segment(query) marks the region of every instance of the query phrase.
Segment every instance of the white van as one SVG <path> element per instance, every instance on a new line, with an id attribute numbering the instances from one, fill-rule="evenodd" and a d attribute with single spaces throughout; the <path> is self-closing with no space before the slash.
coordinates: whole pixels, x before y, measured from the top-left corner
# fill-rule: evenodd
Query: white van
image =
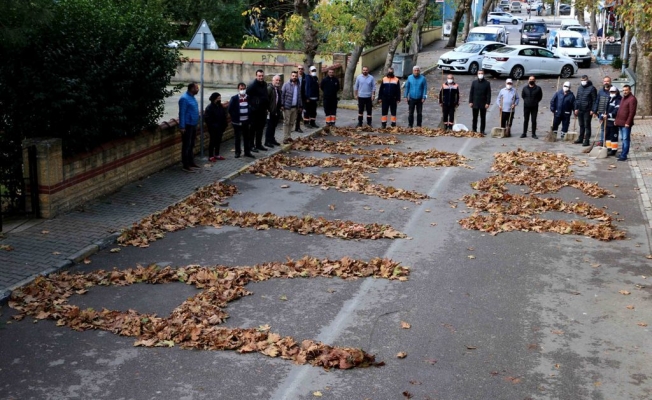
<path id="1" fill-rule="evenodd" d="M 592 54 L 587 45 L 583 37 L 580 33 L 569 30 L 556 30 L 551 33 L 548 39 L 547 49 L 551 51 L 557 55 L 570 57 L 579 65 L 585 68 L 589 68 L 591 62 Z"/>
<path id="2" fill-rule="evenodd" d="M 506 29 L 503 27 L 493 27 L 488 26 L 484 27 L 476 27 L 471 29 L 465 41 L 466 42 L 488 41 L 504 43 L 507 44 L 508 38 Z"/>
<path id="3" fill-rule="evenodd" d="M 560 30 L 565 30 L 570 26 L 582 26 L 577 19 L 562 19 L 561 22 Z"/>

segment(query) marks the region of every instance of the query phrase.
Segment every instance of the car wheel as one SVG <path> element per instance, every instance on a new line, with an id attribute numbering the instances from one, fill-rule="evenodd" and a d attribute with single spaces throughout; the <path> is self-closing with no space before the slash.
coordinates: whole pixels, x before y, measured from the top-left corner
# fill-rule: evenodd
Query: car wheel
<path id="1" fill-rule="evenodd" d="M 514 25 L 518 25 L 518 20 L 512 20 L 512 24 Z"/>
<path id="2" fill-rule="evenodd" d="M 513 79 L 517 79 L 518 80 L 522 78 L 524 76 L 525 72 L 523 67 L 519 65 L 513 67 L 510 73 L 510 77 Z"/>
<path id="3" fill-rule="evenodd" d="M 560 76 L 565 79 L 571 77 L 573 74 L 574 69 L 569 65 L 565 65 L 561 70 Z"/>
<path id="4" fill-rule="evenodd" d="M 474 62 L 472 62 L 469 67 L 468 72 L 473 75 L 477 74 L 479 67 L 478 63 Z"/>

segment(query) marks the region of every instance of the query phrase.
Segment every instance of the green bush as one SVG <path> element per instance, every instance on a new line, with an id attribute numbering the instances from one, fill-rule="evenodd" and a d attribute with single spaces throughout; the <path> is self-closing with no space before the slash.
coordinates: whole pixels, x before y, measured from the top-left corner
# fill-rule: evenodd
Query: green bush
<path id="1" fill-rule="evenodd" d="M 136 134 L 142 129 L 155 124 L 163 113 L 165 97 L 171 94 L 166 88 L 174 74 L 179 61 L 178 50 L 166 48 L 170 35 L 171 24 L 161 17 L 161 9 L 138 0 L 109 1 L 97 0 L 59 0 L 50 4 L 51 18 L 45 23 L 22 27 L 22 40 L 0 45 L 0 110 L 2 116 L 2 146 L 8 144 L 15 149 L 25 137 L 45 136 L 62 138 L 66 155 L 90 149 L 103 142 Z"/>
<path id="2" fill-rule="evenodd" d="M 620 57 L 614 57 L 611 64 L 614 69 L 618 69 L 619 71 L 622 67 L 623 61 Z"/>

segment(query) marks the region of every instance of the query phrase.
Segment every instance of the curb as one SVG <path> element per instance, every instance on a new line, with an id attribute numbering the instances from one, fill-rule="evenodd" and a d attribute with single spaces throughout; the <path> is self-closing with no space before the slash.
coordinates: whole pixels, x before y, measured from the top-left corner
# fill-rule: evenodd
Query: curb
<path id="1" fill-rule="evenodd" d="M 15 290 L 30 283 L 40 276 L 45 276 L 65 270 L 82 261 L 86 258 L 116 243 L 117 240 L 121 233 L 116 232 L 93 243 L 74 253 L 58 263 L 39 273 L 28 277 L 0 292 L 0 306 L 8 303 L 11 293 Z M 257 161 L 252 161 L 239 169 L 226 175 L 218 180 L 220 182 L 225 182 L 233 179 L 245 173 L 252 164 Z M 321 127 L 304 137 L 314 137 L 322 133 L 325 127 Z M 281 152 L 288 152 L 291 148 L 291 144 L 286 144 L 280 147 Z M 178 202 L 171 204 L 173 205 L 185 200 L 190 194 Z M 260 158 L 265 158 L 270 156 Z"/>

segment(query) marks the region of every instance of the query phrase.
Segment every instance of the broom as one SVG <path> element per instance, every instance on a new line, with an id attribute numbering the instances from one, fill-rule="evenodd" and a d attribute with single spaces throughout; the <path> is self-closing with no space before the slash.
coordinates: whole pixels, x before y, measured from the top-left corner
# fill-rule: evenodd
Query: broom
<path id="1" fill-rule="evenodd" d="M 554 119 L 554 112 L 553 114 L 550 129 L 545 139 L 545 141 L 550 142 L 555 142 L 557 134 L 553 131 Z M 560 82 L 560 77 L 559 75 L 558 79 L 556 91 L 557 94 L 559 86 Z"/>
<path id="2" fill-rule="evenodd" d="M 574 142 L 577 138 L 578 137 L 578 133 L 576 129 L 577 121 L 577 117 L 573 112 L 574 118 L 573 127 L 573 131 L 569 131 L 566 135 L 564 140 L 566 141 L 570 141 Z"/>
<path id="3" fill-rule="evenodd" d="M 502 138 L 506 137 L 506 128 L 500 127 L 496 127 L 492 128 L 491 132 L 491 136 L 494 137 Z M 502 119 L 503 99 L 504 98 L 501 98 L 499 112 L 499 125 L 501 125 Z"/>

